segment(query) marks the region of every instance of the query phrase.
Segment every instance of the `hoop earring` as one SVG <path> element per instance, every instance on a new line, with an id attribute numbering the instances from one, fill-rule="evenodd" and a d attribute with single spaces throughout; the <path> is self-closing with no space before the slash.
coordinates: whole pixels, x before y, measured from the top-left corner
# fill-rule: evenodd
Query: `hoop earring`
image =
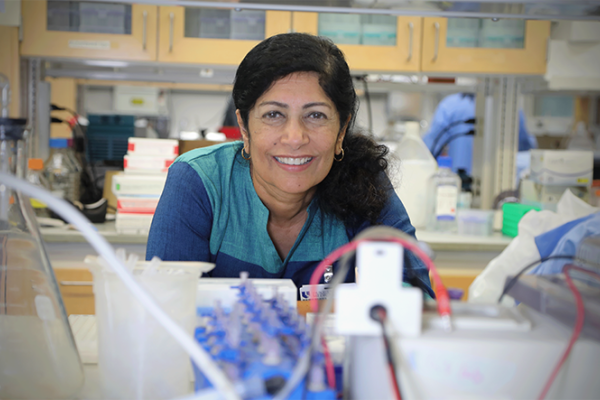
<path id="1" fill-rule="evenodd" d="M 334 153 L 334 160 L 338 162 L 341 162 L 343 160 L 344 156 L 344 150 L 342 147 L 341 151 L 341 155 L 338 159 Z"/>
<path id="2" fill-rule="evenodd" d="M 249 153 L 245 152 L 245 148 L 243 147 L 241 150 L 241 154 L 242 158 L 246 160 L 250 160 L 251 159 L 251 155 Z M 247 158 L 245 155 L 246 153 L 248 156 Z"/>

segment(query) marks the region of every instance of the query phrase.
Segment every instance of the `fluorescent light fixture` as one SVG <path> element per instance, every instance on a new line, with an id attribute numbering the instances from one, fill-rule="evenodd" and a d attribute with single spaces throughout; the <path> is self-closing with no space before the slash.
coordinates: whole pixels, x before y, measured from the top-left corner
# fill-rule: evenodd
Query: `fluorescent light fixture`
<path id="1" fill-rule="evenodd" d="M 108 67 L 117 68 L 128 67 L 130 63 L 122 61 L 99 60 L 85 60 L 84 64 L 89 66 Z"/>

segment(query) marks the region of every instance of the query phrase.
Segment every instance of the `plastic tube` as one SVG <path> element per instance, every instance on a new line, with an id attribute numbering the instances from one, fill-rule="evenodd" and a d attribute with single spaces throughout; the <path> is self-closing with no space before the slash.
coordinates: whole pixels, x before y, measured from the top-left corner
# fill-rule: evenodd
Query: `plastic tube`
<path id="1" fill-rule="evenodd" d="M 134 280 L 132 275 L 126 268 L 116 255 L 112 247 L 102 236 L 97 233 L 87 219 L 76 209 L 65 201 L 57 198 L 47 191 L 9 174 L 0 172 L 0 183 L 33 198 L 37 198 L 59 215 L 77 228 L 86 239 L 113 269 L 126 286 L 137 298 L 150 314 L 154 316 L 161 325 L 176 339 L 223 397 L 230 400 L 239 400 L 240 398 L 231 382 L 213 361 L 211 357 L 195 342 L 193 338 L 171 319 L 156 303 L 152 297 Z"/>

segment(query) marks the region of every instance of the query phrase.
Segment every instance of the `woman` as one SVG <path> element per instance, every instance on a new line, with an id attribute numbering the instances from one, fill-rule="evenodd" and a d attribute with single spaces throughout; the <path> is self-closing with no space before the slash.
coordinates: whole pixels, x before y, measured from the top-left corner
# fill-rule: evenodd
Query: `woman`
<path id="1" fill-rule="evenodd" d="M 266 39 L 249 52 L 237 70 L 233 91 L 236 113 L 243 140 L 191 151 L 180 156 L 172 166 L 150 230 L 146 258 L 157 256 L 164 260 L 215 262 L 217 267 L 208 275 L 215 277 L 237 277 L 242 270 L 256 278 L 290 278 L 298 287 L 308 283 L 314 269 L 323 258 L 371 225 L 382 224 L 392 226 L 414 235 L 414 230 L 402 204 L 395 194 L 385 173 L 387 148 L 352 130 L 358 104 L 349 69 L 340 50 L 329 40 L 305 34 L 294 33 L 279 35 Z M 427 269 L 411 254 L 406 254 L 404 280 L 432 295 Z M 352 271 L 346 281 L 355 280 Z"/>

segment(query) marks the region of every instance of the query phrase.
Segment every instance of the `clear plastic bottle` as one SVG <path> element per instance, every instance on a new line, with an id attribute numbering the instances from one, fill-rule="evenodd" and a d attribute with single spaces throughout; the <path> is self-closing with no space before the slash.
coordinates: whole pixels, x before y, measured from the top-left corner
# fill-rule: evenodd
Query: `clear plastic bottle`
<path id="1" fill-rule="evenodd" d="M 425 228 L 427 224 L 429 213 L 427 208 L 422 206 L 428 203 L 428 183 L 431 176 L 436 172 L 437 164 L 431 153 L 419 135 L 419 122 L 406 122 L 404 136 L 394 151 L 394 155 L 399 166 L 397 170 L 397 176 L 392 179 L 395 190 L 405 207 L 412 224 L 416 228 Z"/>
<path id="2" fill-rule="evenodd" d="M 430 185 L 430 197 L 429 205 L 430 217 L 428 229 L 443 232 L 457 232 L 457 221 L 456 216 L 458 205 L 458 200 L 462 185 L 460 177 L 451 171 L 452 159 L 449 157 L 442 156 L 438 158 L 438 171 L 429 179 Z"/>
<path id="3" fill-rule="evenodd" d="M 32 158 L 28 160 L 28 167 L 27 180 L 31 183 L 47 190 L 49 189 L 49 183 L 46 177 L 43 172 L 43 160 L 36 158 Z M 30 201 L 35 213 L 39 217 L 50 217 L 49 212 L 46 204 L 36 199 L 31 198 Z"/>
<path id="4" fill-rule="evenodd" d="M 0 383 L 0 399 L 52 399 L 73 398 L 83 385 L 84 374 L 59 290 L 28 198 L 17 191 L 4 188 L 0 193 Z M 0 171 L 15 175 L 24 155 L 19 150 L 26 120 L 18 119 L 0 118 Z"/>
<path id="5" fill-rule="evenodd" d="M 68 144 L 67 139 L 55 139 L 50 139 L 50 155 L 45 164 L 44 171 L 50 185 L 50 191 L 56 196 L 72 202 L 79 200 L 77 194 L 79 187 L 79 175 L 77 172 L 77 168 L 72 162 L 68 152 Z"/>

